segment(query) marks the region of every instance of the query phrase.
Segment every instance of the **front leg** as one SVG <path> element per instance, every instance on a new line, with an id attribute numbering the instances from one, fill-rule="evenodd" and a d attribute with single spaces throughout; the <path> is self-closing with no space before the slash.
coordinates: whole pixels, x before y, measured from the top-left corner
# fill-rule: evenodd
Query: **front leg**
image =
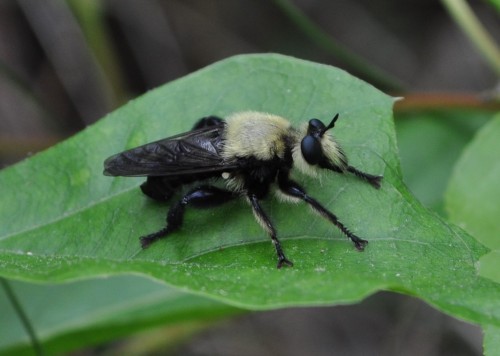
<path id="1" fill-rule="evenodd" d="M 286 258 L 283 251 L 280 243 L 276 235 L 276 231 L 272 224 L 270 220 L 263 210 L 256 195 L 252 193 L 248 194 L 248 199 L 251 205 L 254 215 L 256 219 L 263 228 L 267 231 L 271 238 L 276 250 L 278 260 L 277 269 L 281 268 L 285 264 L 289 266 L 293 266 L 293 263 Z"/>
<path id="2" fill-rule="evenodd" d="M 346 171 L 353 174 L 357 177 L 367 182 L 375 188 L 379 189 L 381 185 L 382 176 L 378 176 L 363 172 L 352 166 L 346 164 L 344 168 L 339 167 L 339 166 L 334 164 L 327 160 L 319 162 L 319 167 L 343 174 Z"/>
<path id="3" fill-rule="evenodd" d="M 338 219 L 335 215 L 324 207 L 316 200 L 307 194 L 303 188 L 297 183 L 290 179 L 289 180 L 288 174 L 281 173 L 278 179 L 279 189 L 285 194 L 291 197 L 301 199 L 310 205 L 313 209 L 316 212 L 328 220 L 336 226 L 348 237 L 349 237 L 354 244 L 357 250 L 362 251 L 368 242 L 367 240 L 362 239 L 350 231 Z"/>
<path id="4" fill-rule="evenodd" d="M 370 184 L 377 189 L 379 189 L 381 185 L 382 176 L 377 176 L 363 172 L 351 166 L 347 166 L 347 171 L 364 180 Z"/>

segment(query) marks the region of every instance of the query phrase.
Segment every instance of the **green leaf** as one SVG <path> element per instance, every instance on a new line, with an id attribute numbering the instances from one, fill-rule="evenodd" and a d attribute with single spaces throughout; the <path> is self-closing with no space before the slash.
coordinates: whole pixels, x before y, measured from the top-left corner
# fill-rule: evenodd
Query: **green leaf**
<path id="1" fill-rule="evenodd" d="M 424 205 L 444 214 L 444 194 L 453 168 L 465 145 L 470 141 L 481 125 L 491 118 L 491 114 L 482 112 L 459 110 L 442 110 L 431 112 L 422 112 L 400 113 L 396 119 L 396 130 L 404 180 L 412 192 Z"/>
<path id="2" fill-rule="evenodd" d="M 500 115 L 497 115 L 491 122 L 480 130 L 474 139 L 464 151 L 456 166 L 446 194 L 446 203 L 451 221 L 462 227 L 486 246 L 494 250 L 480 259 L 479 269 L 481 275 L 500 282 L 500 225 L 499 221 L 500 211 L 500 162 L 498 158 L 498 152 L 500 152 Z"/>
<path id="3" fill-rule="evenodd" d="M 500 143 L 498 139 L 500 135 L 500 114 L 493 119 L 478 132 L 473 140 L 466 148 L 457 162 L 446 193 L 445 201 L 450 220 L 465 229 L 479 241 L 493 250 L 480 258 L 478 265 L 480 275 L 500 283 L 500 224 L 498 220 L 500 213 L 500 189 L 499 185 L 500 179 L 500 163 L 498 159 L 498 152 L 500 152 Z M 483 321 L 485 355 L 497 355 L 500 348 L 500 329 L 497 324 L 493 325 Z"/>
<path id="4" fill-rule="evenodd" d="M 488 325 L 483 328 L 484 332 L 484 356 L 497 356 L 500 349 L 500 327 Z"/>
<path id="5" fill-rule="evenodd" d="M 117 276 L 113 277 L 80 281 L 58 285 L 38 285 L 12 281 L 12 287 L 40 340 L 43 344 L 44 351 L 49 355 L 68 351 L 76 348 L 99 343 L 132 333 L 132 332 L 157 325 L 176 324 L 188 321 L 201 321 L 236 313 L 237 309 L 207 299 L 177 291 L 162 284 L 137 276 Z M 0 354 L 32 354 L 30 341 L 10 303 L 6 299 L 5 294 L 0 291 L 0 308 L 2 315 L 0 326 Z"/>
<path id="6" fill-rule="evenodd" d="M 148 275 L 184 290 L 208 296 L 238 306 L 261 309 L 301 305 L 318 305 L 354 302 L 378 290 L 394 290 L 418 296 L 445 311 L 463 319 L 500 325 L 500 286 L 476 275 L 475 265 L 486 249 L 459 228 L 449 225 L 414 199 L 402 182 L 391 112 L 393 99 L 342 71 L 334 68 L 277 55 L 251 55 L 231 58 L 150 92 L 126 105 L 70 140 L 4 171 L 0 176 L 2 203 L 0 207 L 0 274 L 10 278 L 52 282 L 99 275 L 130 272 Z M 335 213 L 353 232 L 371 241 L 364 253 L 358 253 L 338 230 L 300 204 L 292 206 L 271 199 L 263 206 L 274 221 L 287 256 L 296 263 L 294 267 L 277 270 L 274 250 L 267 236 L 255 222 L 245 202 L 235 202 L 213 210 L 187 210 L 184 229 L 144 250 L 139 249 L 138 237 L 163 227 L 167 205 L 154 203 L 143 196 L 137 187 L 144 179 L 102 177 L 102 161 L 108 156 L 133 146 L 188 130 L 198 118 L 212 114 L 224 116 L 232 112 L 251 109 L 270 112 L 287 117 L 296 125 L 312 117 L 328 120 L 337 112 L 341 114 L 334 131 L 354 166 L 371 173 L 385 175 L 381 190 L 376 190 L 352 176 L 326 173 L 319 183 L 303 177 L 297 177 L 309 191 Z"/>
<path id="7" fill-rule="evenodd" d="M 497 12 L 500 13 L 500 0 L 488 0 L 491 5 L 495 7 Z"/>

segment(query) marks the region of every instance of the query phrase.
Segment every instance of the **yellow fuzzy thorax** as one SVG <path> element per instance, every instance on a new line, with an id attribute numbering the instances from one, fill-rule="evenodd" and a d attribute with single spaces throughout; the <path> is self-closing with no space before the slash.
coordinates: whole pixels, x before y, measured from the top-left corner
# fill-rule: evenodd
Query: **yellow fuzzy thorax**
<path id="1" fill-rule="evenodd" d="M 286 149 L 283 137 L 287 135 L 290 129 L 290 123 L 285 119 L 279 116 L 272 114 L 248 111 L 244 112 L 236 113 L 228 117 L 226 121 L 224 158 L 229 160 L 235 157 L 253 156 L 258 159 L 263 160 L 269 160 L 276 156 L 283 158 Z"/>

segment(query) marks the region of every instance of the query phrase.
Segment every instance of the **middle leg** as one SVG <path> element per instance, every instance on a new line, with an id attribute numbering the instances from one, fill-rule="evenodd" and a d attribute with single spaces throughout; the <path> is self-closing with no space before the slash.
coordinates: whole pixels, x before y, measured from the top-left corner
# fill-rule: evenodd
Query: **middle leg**
<path id="1" fill-rule="evenodd" d="M 261 206 L 257 197 L 255 194 L 248 194 L 248 198 L 255 216 L 260 225 L 267 231 L 271 238 L 276 250 L 278 261 L 277 268 L 279 269 L 285 264 L 289 266 L 293 266 L 293 263 L 286 258 L 283 251 L 280 243 L 277 237 L 276 231 L 271 222 L 269 218 L 265 213 Z"/>

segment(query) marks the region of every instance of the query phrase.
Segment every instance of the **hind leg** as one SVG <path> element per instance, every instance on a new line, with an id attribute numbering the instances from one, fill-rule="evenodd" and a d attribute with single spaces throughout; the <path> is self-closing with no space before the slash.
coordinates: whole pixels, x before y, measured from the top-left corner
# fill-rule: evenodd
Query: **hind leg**
<path id="1" fill-rule="evenodd" d="M 177 188 L 180 184 L 176 183 L 175 181 L 169 180 L 164 177 L 150 177 L 140 186 L 142 192 L 147 196 L 157 201 L 168 201 L 172 196 L 175 192 Z"/>
<path id="2" fill-rule="evenodd" d="M 159 239 L 165 237 L 171 233 L 179 229 L 182 225 L 186 206 L 190 205 L 196 208 L 208 208 L 220 205 L 236 198 L 238 195 L 230 191 L 224 190 L 216 187 L 205 185 L 190 191 L 180 200 L 169 209 L 167 216 L 167 225 L 162 229 L 156 232 L 140 238 L 142 247 L 145 248 Z"/>
<path id="3" fill-rule="evenodd" d="M 223 119 L 220 118 L 216 116 L 209 116 L 207 117 L 202 118 L 193 126 L 192 130 L 193 130 L 210 127 L 219 125 L 223 123 Z"/>

